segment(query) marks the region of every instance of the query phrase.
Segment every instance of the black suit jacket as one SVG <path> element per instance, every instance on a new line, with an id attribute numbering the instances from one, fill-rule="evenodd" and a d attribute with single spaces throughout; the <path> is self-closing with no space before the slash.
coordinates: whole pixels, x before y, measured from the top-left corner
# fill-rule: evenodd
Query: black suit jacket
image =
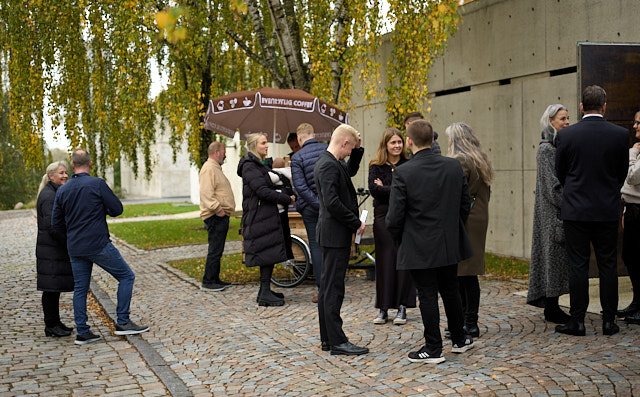
<path id="1" fill-rule="evenodd" d="M 397 270 L 428 269 L 455 264 L 472 256 L 473 252 L 464 225 L 469 214 L 471 201 L 467 181 L 460 163 L 457 159 L 445 157 L 436 154 L 430 149 L 423 149 L 416 153 L 411 160 L 397 167 L 392 180 L 389 207 L 386 219 L 386 226 L 398 244 Z"/>
<path id="2" fill-rule="evenodd" d="M 623 128 L 611 123 L 598 116 L 590 116 L 573 125 L 560 130 L 558 134 L 556 156 L 556 173 L 560 183 L 564 186 L 561 210 L 561 219 L 573 221 L 618 221 L 620 206 L 620 190 L 626 177 L 628 169 L 628 132 Z"/>
<path id="3" fill-rule="evenodd" d="M 339 161 L 328 151 L 323 152 L 319 157 L 314 168 L 314 179 L 318 193 L 319 205 L 319 216 L 316 231 L 316 237 L 320 246 L 336 248 L 342 248 L 351 246 L 351 237 L 361 225 L 358 209 L 356 192 L 350 178 L 357 173 L 364 149 L 353 149 L 348 164 Z"/>

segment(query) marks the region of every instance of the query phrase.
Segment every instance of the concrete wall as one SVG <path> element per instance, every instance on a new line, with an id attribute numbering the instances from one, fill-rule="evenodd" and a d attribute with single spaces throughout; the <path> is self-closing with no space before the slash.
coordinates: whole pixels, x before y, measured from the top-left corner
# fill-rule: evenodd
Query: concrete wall
<path id="1" fill-rule="evenodd" d="M 571 123 L 578 118 L 577 73 L 569 69 L 577 66 L 577 42 L 586 41 L 611 42 L 640 42 L 640 32 L 637 28 L 640 5 L 637 0 L 478 0 L 465 5 L 462 12 L 463 21 L 457 34 L 450 39 L 447 49 L 431 68 L 429 80 L 431 112 L 422 111 L 440 134 L 439 143 L 446 154 L 447 141 L 443 131 L 450 123 L 463 121 L 473 128 L 491 159 L 496 172 L 496 179 L 492 189 L 487 247 L 490 252 L 519 257 L 530 257 L 533 203 L 536 173 L 535 155 L 540 137 L 539 118 L 550 103 L 562 103 L 569 108 Z M 372 103 L 364 103 L 362 94 L 354 98 L 355 110 L 349 115 L 353 125 L 363 133 L 366 150 L 362 170 L 374 154 L 386 122 L 384 97 Z M 379 58 L 383 66 L 392 52 L 388 41 L 381 46 Z M 367 172 L 360 172 L 354 179 L 355 186 L 364 186 Z M 562 70 L 566 73 L 551 77 L 549 71 Z M 470 90 L 451 94 L 446 92 L 463 88 Z M 387 79 L 383 70 L 382 79 Z"/>
<path id="2" fill-rule="evenodd" d="M 143 197 L 150 197 L 154 198 L 188 196 L 190 195 L 189 173 L 190 165 L 186 143 L 182 145 L 177 154 L 176 161 L 173 161 L 173 150 L 169 143 L 168 135 L 162 134 L 158 130 L 155 143 L 151 148 L 153 167 L 151 178 L 147 180 L 144 175 L 144 162 L 139 160 L 139 169 L 137 178 L 133 173 L 130 163 L 123 160 L 121 168 L 121 185 L 124 196 L 128 198 Z M 142 158 L 141 150 L 138 157 Z"/>

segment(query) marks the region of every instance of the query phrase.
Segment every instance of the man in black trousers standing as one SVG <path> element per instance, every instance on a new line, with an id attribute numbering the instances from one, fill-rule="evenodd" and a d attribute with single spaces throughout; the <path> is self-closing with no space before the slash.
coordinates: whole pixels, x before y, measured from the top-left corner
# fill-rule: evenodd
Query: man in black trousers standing
<path id="1" fill-rule="evenodd" d="M 457 263 L 472 256 L 473 252 L 464 225 L 469 214 L 471 200 L 465 175 L 459 161 L 434 153 L 431 147 L 433 140 L 433 130 L 431 124 L 425 120 L 416 120 L 407 126 L 407 145 L 413 154 L 413 158 L 395 169 L 391 186 L 389 206 L 385 224 L 398 245 L 397 270 L 409 270 L 418 293 L 424 330 L 425 343 L 421 349 L 409 353 L 408 358 L 410 362 L 436 364 L 445 361 L 442 351 L 442 340 L 439 327 L 440 319 L 438 304 L 438 292 L 442 298 L 451 335 L 453 353 L 462 353 L 473 348 L 473 339 L 464 333 L 461 298 L 458 291 Z"/>
<path id="2" fill-rule="evenodd" d="M 620 190 L 626 177 L 628 168 L 628 132 L 623 128 L 606 121 L 603 116 L 606 109 L 606 92 L 600 87 L 596 85 L 584 88 L 580 109 L 584 116 L 580 122 L 564 129 L 558 135 L 556 158 L 556 174 L 564 188 L 560 215 L 564 225 L 566 246 L 569 264 L 570 311 L 571 319 L 567 324 L 556 326 L 556 332 L 578 336 L 585 335 L 584 319 L 589 303 L 588 274 L 591 251 L 590 244 L 594 247 L 599 271 L 600 295 L 604 335 L 612 335 L 620 331 L 615 321 L 618 299 L 617 258 L 617 235 L 620 210 Z"/>
<path id="3" fill-rule="evenodd" d="M 357 346 L 349 342 L 342 329 L 342 320 L 340 314 L 345 292 L 344 281 L 350 254 L 352 237 L 355 232 L 364 233 L 365 224 L 359 217 L 356 193 L 350 178 L 356 174 L 364 151 L 360 146 L 361 141 L 359 133 L 351 126 L 343 124 L 334 129 L 328 148 L 319 157 L 314 168 L 314 178 L 319 198 L 319 214 L 316 237 L 322 251 L 322 279 L 318 299 L 318 310 L 322 351 L 331 351 L 331 355 L 359 355 L 368 353 L 370 349 Z M 349 164 L 345 164 L 343 160 L 350 155 Z"/>

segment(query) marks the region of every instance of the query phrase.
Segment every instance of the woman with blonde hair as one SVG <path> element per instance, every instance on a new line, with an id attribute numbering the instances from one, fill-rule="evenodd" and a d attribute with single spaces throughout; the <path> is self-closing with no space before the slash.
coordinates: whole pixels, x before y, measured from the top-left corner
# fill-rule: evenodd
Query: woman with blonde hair
<path id="1" fill-rule="evenodd" d="M 534 306 L 544 308 L 544 317 L 546 321 L 565 325 L 571 317 L 561 310 L 558 303 L 560 295 L 569 293 L 569 266 L 564 241 L 564 233 L 563 222 L 559 218 L 563 189 L 555 174 L 556 137 L 558 132 L 569 125 L 569 120 L 567 108 L 561 104 L 548 105 L 541 118 L 540 123 L 542 130 L 541 139 L 536 156 L 537 169 L 533 221 L 532 242 L 527 303 Z"/>
<path id="2" fill-rule="evenodd" d="M 397 309 L 397 313 L 393 323 L 399 325 L 406 323 L 406 308 L 416 308 L 416 291 L 409 272 L 402 270 L 396 270 L 396 260 L 397 250 L 392 237 L 386 228 L 385 219 L 388 209 L 392 177 L 396 167 L 407 161 L 404 139 L 400 131 L 395 128 L 387 128 L 382 135 L 376 156 L 369 164 L 368 186 L 374 201 L 374 237 L 376 253 L 376 294 L 375 307 L 380 309 L 373 321 L 374 324 L 385 324 L 388 319 L 388 309 Z"/>
<path id="3" fill-rule="evenodd" d="M 274 264 L 288 260 L 282 224 L 277 205 L 280 204 L 286 206 L 295 202 L 295 196 L 277 191 L 269 175 L 270 168 L 267 161 L 268 144 L 266 136 L 262 133 L 252 133 L 247 137 L 246 142 L 247 153 L 239 162 L 237 173 L 243 180 L 243 210 L 242 221 L 243 245 L 246 267 L 260 266 L 260 287 L 257 299 L 259 306 L 284 306 L 284 299 L 283 294 L 271 291 L 270 284 Z"/>
<path id="4" fill-rule="evenodd" d="M 465 226 L 472 246 L 474 255 L 458 264 L 458 280 L 464 315 L 464 327 L 465 333 L 474 337 L 479 337 L 478 316 L 480 297 L 480 291 L 478 275 L 483 275 L 485 271 L 484 255 L 489 216 L 488 211 L 488 206 L 490 198 L 490 187 L 494 178 L 494 171 L 490 161 L 473 131 L 468 125 L 458 122 L 447 127 L 445 131 L 448 137 L 448 155 L 459 160 L 461 164 L 469 186 L 469 193 L 471 197 L 471 209 Z"/>
<path id="5" fill-rule="evenodd" d="M 69 336 L 73 328 L 66 326 L 61 322 L 59 310 L 59 300 L 61 292 L 72 292 L 74 288 L 74 280 L 69 256 L 67 251 L 66 236 L 58 232 L 51 227 L 51 215 L 57 189 L 68 181 L 67 164 L 63 161 L 53 163 L 48 166 L 38 189 L 37 208 L 37 219 L 38 229 L 36 249 L 37 267 L 37 290 L 42 291 L 42 303 L 45 325 L 45 335 L 57 337 Z"/>

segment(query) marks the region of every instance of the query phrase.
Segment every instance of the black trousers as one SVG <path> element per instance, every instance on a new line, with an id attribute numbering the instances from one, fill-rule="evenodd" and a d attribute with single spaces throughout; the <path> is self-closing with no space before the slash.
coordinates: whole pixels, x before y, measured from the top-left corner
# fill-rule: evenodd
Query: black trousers
<path id="1" fill-rule="evenodd" d="M 50 328 L 56 326 L 60 321 L 59 308 L 59 304 L 60 292 L 43 291 L 42 296 L 42 304 L 44 316 L 45 325 Z"/>
<path id="2" fill-rule="evenodd" d="M 618 222 L 601 222 L 569 221 L 565 220 L 564 223 L 567 258 L 570 266 L 569 277 L 570 299 L 570 314 L 573 320 L 584 321 L 589 302 L 589 283 L 588 279 L 589 261 L 591 253 L 591 245 L 593 245 L 599 271 L 600 289 L 600 299 L 603 311 L 603 321 L 614 321 L 618 303 L 617 252 L 617 240 Z"/>
<path id="3" fill-rule="evenodd" d="M 224 249 L 226 237 L 229 226 L 229 216 L 220 217 L 214 215 L 204 220 L 208 233 L 208 250 L 202 284 L 205 286 L 218 283 L 220 280 L 219 276 L 220 272 L 220 262 Z"/>
<path id="4" fill-rule="evenodd" d="M 424 328 L 425 345 L 429 354 L 438 355 L 442 352 L 442 342 L 440 330 L 440 317 L 438 303 L 438 292 L 442 299 L 453 343 L 463 343 L 465 337 L 463 329 L 463 317 L 460 294 L 458 289 L 457 264 L 429 269 L 410 270 L 413 282 L 417 289 L 420 306 L 420 310 Z"/>
<path id="5" fill-rule="evenodd" d="M 637 249 L 640 242 L 640 204 L 625 203 L 625 205 L 623 239 L 622 258 L 627 269 L 632 284 L 634 301 L 640 301 L 640 251 Z"/>
<path id="6" fill-rule="evenodd" d="M 322 281 L 318 297 L 318 311 L 321 342 L 328 342 L 331 347 L 349 341 L 342 329 L 343 322 L 340 315 L 340 312 L 345 293 L 345 276 L 350 254 L 350 247 L 345 247 L 337 248 L 321 246 L 323 262 L 322 263 Z"/>

